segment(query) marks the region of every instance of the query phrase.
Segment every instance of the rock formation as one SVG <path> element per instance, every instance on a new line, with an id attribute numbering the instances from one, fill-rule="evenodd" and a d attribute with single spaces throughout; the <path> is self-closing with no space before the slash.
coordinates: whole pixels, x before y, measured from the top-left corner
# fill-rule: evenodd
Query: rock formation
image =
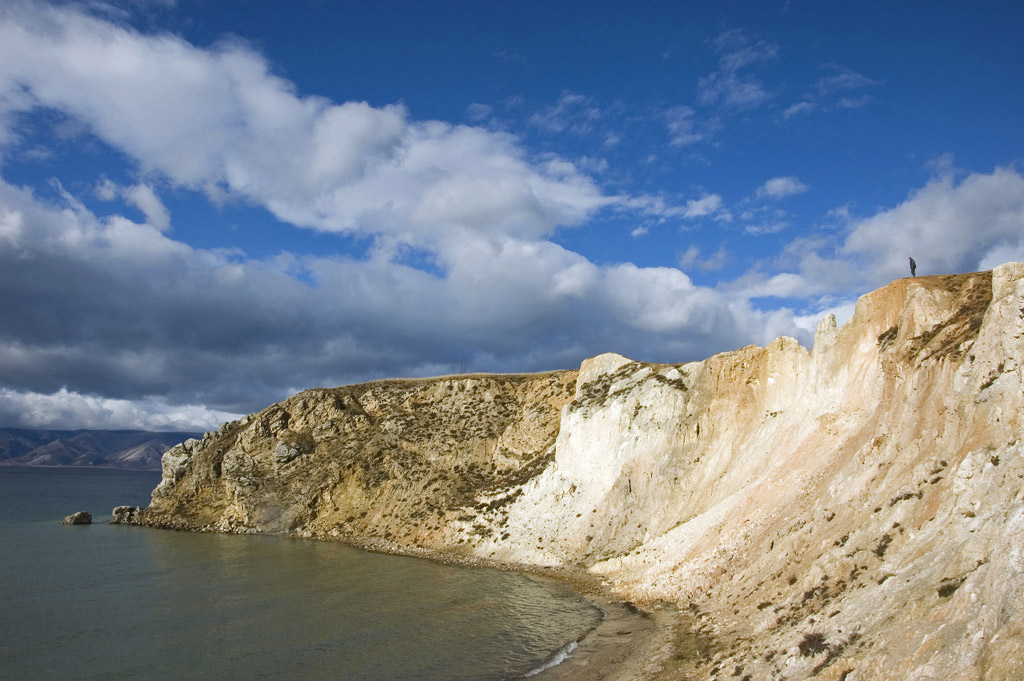
<path id="1" fill-rule="evenodd" d="M 127 524 L 125 525 L 135 524 L 139 517 L 141 510 L 139 507 L 133 506 L 121 505 L 113 508 L 109 524 Z"/>
<path id="2" fill-rule="evenodd" d="M 92 517 L 90 513 L 85 511 L 79 511 L 63 518 L 61 522 L 65 525 L 86 525 L 92 523 Z"/>
<path id="3" fill-rule="evenodd" d="M 1024 353 L 1024 264 L 1008 264 L 989 272 L 899 280 L 860 299 L 853 318 L 840 329 L 830 316 L 819 325 L 812 351 L 787 338 L 684 365 L 653 365 L 609 354 L 585 361 L 579 371 L 509 376 L 458 376 L 310 390 L 196 440 L 174 447 L 163 458 L 163 478 L 149 505 L 126 521 L 164 527 L 338 538 L 385 550 L 521 564 L 576 567 L 604 577 L 622 596 L 640 604 L 671 603 L 688 616 L 692 627 L 660 664 L 667 678 L 806 679 L 1018 679 L 1024 677 L 1024 395 L 1019 359 Z"/>

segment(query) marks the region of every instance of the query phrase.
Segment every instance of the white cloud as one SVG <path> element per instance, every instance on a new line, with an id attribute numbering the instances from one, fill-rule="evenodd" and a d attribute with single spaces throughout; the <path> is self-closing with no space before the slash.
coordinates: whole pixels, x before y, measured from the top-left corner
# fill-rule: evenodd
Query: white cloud
<path id="1" fill-rule="evenodd" d="M 471 103 L 467 108 L 467 117 L 474 122 L 483 122 L 490 118 L 493 114 L 494 110 L 492 106 L 481 103 Z"/>
<path id="2" fill-rule="evenodd" d="M 790 225 L 783 221 L 770 221 L 756 224 L 751 224 L 744 228 L 745 233 L 755 236 L 759 236 L 772 234 L 776 234 L 786 229 Z"/>
<path id="3" fill-rule="evenodd" d="M 558 101 L 553 105 L 535 113 L 529 118 L 529 124 L 550 133 L 568 132 L 579 135 L 588 134 L 593 131 L 595 125 L 602 117 L 601 109 L 590 98 L 580 94 L 567 91 L 562 93 Z"/>
<path id="4" fill-rule="evenodd" d="M 706 194 L 699 199 L 692 199 L 687 202 L 682 215 L 687 218 L 691 218 L 702 217 L 710 215 L 722 215 L 724 202 L 721 196 L 717 194 Z"/>
<path id="5" fill-rule="evenodd" d="M 845 91 L 880 85 L 880 81 L 874 80 L 839 64 L 827 64 L 821 67 L 827 73 L 815 83 L 813 88 L 819 96 L 824 97 Z"/>
<path id="6" fill-rule="evenodd" d="M 114 423 L 112 415 L 144 424 L 180 422 L 256 409 L 300 387 L 455 370 L 461 355 L 473 369 L 528 370 L 570 366 L 586 356 L 609 350 L 652 361 L 683 361 L 785 332 L 808 340 L 808 310 L 760 312 L 749 301 L 767 295 L 807 300 L 809 308 L 841 308 L 850 294 L 902 274 L 907 255 L 914 255 L 924 273 L 976 266 L 1022 251 L 1024 178 L 1012 168 L 962 179 L 939 177 L 899 206 L 863 219 L 845 215 L 840 238 L 787 252 L 793 271 L 755 272 L 718 290 L 697 285 L 680 269 L 597 264 L 548 240 L 555 229 L 584 222 L 604 207 L 649 218 L 639 229 L 673 219 L 726 221 L 733 217 L 721 194 L 708 192 L 673 201 L 661 196 L 606 196 L 587 173 L 603 171 L 603 160 L 529 156 L 513 135 L 477 127 L 413 120 L 406 108 L 301 96 L 251 49 L 233 42 L 202 50 L 176 37 L 144 35 L 92 17 L 70 6 L 20 5 L 0 11 L 0 98 L 9 114 L 41 109 L 58 110 L 137 162 L 142 182 L 125 188 L 108 181 L 97 185 L 97 196 L 124 201 L 144 214 L 145 224 L 119 215 L 101 219 L 64 193 L 56 206 L 0 180 L 0 289 L 6 332 L 0 343 L 0 389 L 15 412 Z M 365 260 L 287 255 L 261 261 L 239 253 L 196 249 L 170 238 L 170 216 L 156 190 L 185 187 L 224 202 L 241 199 L 265 207 L 284 221 L 321 230 L 370 235 L 376 247 Z M 700 84 L 703 103 L 733 112 L 758 106 L 770 97 L 753 70 L 775 58 L 777 49 L 730 31 L 714 42 L 720 67 Z M 540 129 L 611 134 L 597 126 L 605 113 L 582 95 L 567 93 L 533 122 Z M 679 106 L 664 117 L 674 145 L 709 141 L 720 123 Z M 801 109 L 835 106 L 864 81 L 837 70 L 826 75 Z M 678 258 L 681 268 L 720 269 L 729 257 L 724 249 L 706 254 L 693 245 Z M 756 192 L 761 199 L 779 199 L 808 189 L 798 178 L 790 176 L 770 179 Z M 402 264 L 409 253 L 430 263 L 429 272 Z M 748 229 L 773 230 L 781 218 Z M 14 136 L 0 127 L 0 145 Z"/>
<path id="7" fill-rule="evenodd" d="M 702 251 L 697 246 L 691 245 L 687 249 L 679 258 L 679 267 L 684 270 L 695 268 L 705 271 L 714 271 L 722 268 L 728 258 L 728 254 L 724 247 L 720 247 L 717 251 L 706 257 L 702 257 Z"/>
<path id="8" fill-rule="evenodd" d="M 872 96 L 865 94 L 858 95 L 844 94 L 850 91 L 882 85 L 880 81 L 871 79 L 842 65 L 831 63 L 819 67 L 826 73 L 812 85 L 810 90 L 802 97 L 802 101 L 792 104 L 783 111 L 783 119 L 788 120 L 794 116 L 808 114 L 818 111 L 831 111 L 837 109 L 861 108 L 871 102 Z"/>
<path id="9" fill-rule="evenodd" d="M 774 273 L 755 269 L 721 286 L 722 291 L 743 301 L 767 298 L 804 300 L 801 312 L 787 321 L 806 331 L 812 330 L 819 318 L 832 311 L 845 320 L 857 296 L 899 278 L 910 276 L 907 257 L 916 259 L 918 275 L 965 272 L 989 269 L 1007 261 L 1024 261 L 1024 175 L 1010 167 L 997 168 L 991 173 L 972 173 L 957 181 L 956 175 L 947 164 L 940 164 L 941 173 L 898 205 L 867 217 L 854 217 L 846 206 L 831 211 L 829 216 L 840 221 L 838 238 L 830 238 L 825 233 L 792 241 L 774 264 Z M 696 261 L 698 251 L 684 253 L 684 262 Z"/>
<path id="10" fill-rule="evenodd" d="M 161 231 L 167 231 L 171 225 L 170 213 L 162 202 L 156 195 L 151 186 L 143 183 L 127 187 L 121 187 L 106 178 L 95 187 L 95 195 L 102 200 L 111 201 L 117 198 L 121 198 L 141 211 L 146 218 L 147 224 Z"/>
<path id="11" fill-rule="evenodd" d="M 909 276 L 908 257 L 916 259 L 918 275 L 975 271 L 990 268 L 1007 261 L 1024 259 L 1024 176 L 1013 167 L 998 167 L 991 173 L 972 173 L 959 180 L 951 169 L 943 165 L 941 173 L 898 205 L 867 217 L 855 217 L 846 206 L 830 212 L 830 217 L 840 221 L 843 232 L 834 240 L 808 239 L 795 241 L 787 249 L 786 260 L 795 261 L 794 271 L 780 273 L 771 277 L 754 272 L 731 284 L 729 289 L 744 298 L 764 296 L 795 297 L 811 301 L 822 294 L 857 295 L 883 285 L 894 279 Z"/>
<path id="12" fill-rule="evenodd" d="M 170 227 L 170 216 L 169 212 L 150 186 L 145 184 L 139 184 L 125 189 L 125 198 L 144 213 L 147 223 L 161 231 L 167 231 Z"/>
<path id="13" fill-rule="evenodd" d="M 135 429 L 155 431 L 185 431 L 204 432 L 216 429 L 221 423 L 239 418 L 240 414 L 209 409 L 201 405 L 171 405 L 159 399 L 129 400 L 113 399 L 75 393 L 63 388 L 51 394 L 44 394 L 28 391 L 20 392 L 0 387 L 0 419 L 10 427 L 74 429 Z"/>
<path id="14" fill-rule="evenodd" d="M 758 79 L 744 72 L 748 68 L 774 60 L 778 54 L 778 47 L 763 41 L 751 42 L 741 30 L 731 30 L 723 33 L 710 42 L 719 58 L 719 69 L 698 81 L 698 99 L 701 104 L 742 111 L 755 108 L 769 101 L 772 96 Z"/>
<path id="15" fill-rule="evenodd" d="M 841 257 L 867 263 L 871 274 L 880 279 L 906 275 L 906 257 L 913 256 L 919 265 L 919 274 L 976 270 L 989 261 L 989 254 L 1004 248 L 1008 256 L 1024 234 L 1024 177 L 1013 168 L 1001 167 L 989 174 L 977 173 L 966 176 L 958 184 L 951 173 L 935 178 L 897 207 L 855 222 L 839 253 Z"/>
<path id="16" fill-rule="evenodd" d="M 401 264 L 387 248 L 367 260 L 286 255 L 264 260 L 249 259 L 239 253 L 193 249 L 155 228 L 116 215 L 100 219 L 65 192 L 57 205 L 47 205 L 28 191 L 0 182 L 0 290 L 7 333 L 0 341 L 0 374 L 7 397 L 8 422 L 43 424 L 48 419 L 111 425 L 135 418 L 133 428 L 202 420 L 180 405 L 202 405 L 213 414 L 254 411 L 302 387 L 339 384 L 391 375 L 419 375 L 457 370 L 460 355 L 473 370 L 521 371 L 572 366 L 585 357 L 609 350 L 652 361 L 684 361 L 757 340 L 767 317 L 732 297 L 695 285 L 680 270 L 619 265 L 600 266 L 547 240 L 509 238 L 456 227 L 439 241 L 438 254 L 444 274 L 432 274 Z"/>
<path id="17" fill-rule="evenodd" d="M 847 109 L 862 108 L 874 99 L 869 95 L 863 95 L 856 97 L 844 97 L 839 99 L 836 104 L 837 108 Z"/>
<path id="18" fill-rule="evenodd" d="M 656 216 L 660 218 L 670 218 L 677 217 L 687 219 L 693 219 L 710 216 L 717 221 L 728 221 L 732 219 L 732 215 L 726 206 L 723 199 L 719 194 L 705 193 L 700 198 L 687 200 L 681 204 L 669 201 L 660 196 L 643 195 L 632 197 L 618 197 L 616 205 L 621 207 L 637 211 L 645 215 Z"/>
<path id="19" fill-rule="evenodd" d="M 757 190 L 756 195 L 759 198 L 763 198 L 778 199 L 806 192 L 810 188 L 794 176 L 786 176 L 784 177 L 776 177 L 768 180 Z"/>
<path id="20" fill-rule="evenodd" d="M 783 112 L 783 118 L 787 120 L 797 115 L 813 113 L 818 107 L 817 103 L 809 101 L 803 101 L 794 104 L 786 108 Z"/>
<path id="21" fill-rule="evenodd" d="M 241 44 L 225 42 L 211 49 L 199 49 L 171 35 L 144 35 L 78 11 L 72 6 L 47 7 L 35 4 L 18 4 L 0 14 L 0 100 L 21 111 L 36 107 L 56 109 L 85 122 L 97 136 L 137 160 L 143 171 L 162 175 L 169 183 L 263 204 L 280 219 L 318 230 L 386 234 L 418 246 L 428 245 L 454 226 L 480 232 L 537 238 L 559 225 L 574 225 L 609 202 L 589 177 L 569 167 L 552 174 L 531 163 L 511 135 L 432 121 L 412 121 L 402 106 L 373 107 L 359 101 L 335 104 L 321 98 L 298 96 L 292 84 L 272 74 L 264 59 Z M 129 197 L 160 225 L 163 215 L 142 188 Z M 567 93 L 560 104 L 575 105 L 576 96 Z M 591 109 L 576 107 L 586 121 Z"/>
<path id="22" fill-rule="evenodd" d="M 711 141 L 716 133 L 722 128 L 721 122 L 715 118 L 704 120 L 699 119 L 695 110 L 688 106 L 676 106 L 665 111 L 664 115 L 669 133 L 670 144 L 674 146 L 687 146 L 697 143 Z"/>

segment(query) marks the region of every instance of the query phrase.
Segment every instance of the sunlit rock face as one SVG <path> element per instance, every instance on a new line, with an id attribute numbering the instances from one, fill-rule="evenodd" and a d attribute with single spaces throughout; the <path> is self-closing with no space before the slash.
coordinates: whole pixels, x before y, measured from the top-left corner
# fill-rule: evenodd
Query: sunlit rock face
<path id="1" fill-rule="evenodd" d="M 797 679 L 1024 679 L 1024 392 L 1019 361 L 1024 354 L 1024 265 L 1011 263 L 989 272 L 899 280 L 860 299 L 853 318 L 839 329 L 831 317 L 821 322 L 811 351 L 786 338 L 682 365 L 652 365 L 609 354 L 586 360 L 578 371 L 516 376 L 461 376 L 310 390 L 165 454 L 163 481 L 140 522 L 159 526 L 341 538 L 389 550 L 532 564 L 580 566 L 604 577 L 626 598 L 643 603 L 669 601 L 691 613 L 696 634 L 710 641 L 706 658 L 664 662 L 680 674 Z"/>

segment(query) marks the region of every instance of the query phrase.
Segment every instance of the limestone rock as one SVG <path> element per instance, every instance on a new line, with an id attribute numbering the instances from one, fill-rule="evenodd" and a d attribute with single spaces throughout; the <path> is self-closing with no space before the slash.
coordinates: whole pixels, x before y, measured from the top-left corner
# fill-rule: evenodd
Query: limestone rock
<path id="1" fill-rule="evenodd" d="M 988 272 L 898 280 L 859 299 L 852 320 L 838 328 L 833 317 L 820 323 L 811 351 L 786 338 L 685 364 L 656 366 L 609 353 L 586 361 L 576 373 L 458 376 L 309 390 L 165 454 L 163 479 L 139 522 L 156 526 L 345 539 L 388 551 L 589 569 L 612 584 L 625 598 L 641 604 L 672 603 L 689 613 L 695 637 L 708 641 L 709 656 L 668 655 L 661 662 L 666 678 L 872 679 L 1024 679 L 1024 265 L 1012 263 Z"/>
<path id="2" fill-rule="evenodd" d="M 109 524 L 123 524 L 128 525 L 140 523 L 142 510 L 135 506 L 121 505 L 115 507 L 112 511 L 112 516 Z"/>
<path id="3" fill-rule="evenodd" d="M 65 525 L 86 525 L 92 523 L 92 517 L 90 513 L 85 511 L 80 511 L 64 517 L 61 522 Z"/>

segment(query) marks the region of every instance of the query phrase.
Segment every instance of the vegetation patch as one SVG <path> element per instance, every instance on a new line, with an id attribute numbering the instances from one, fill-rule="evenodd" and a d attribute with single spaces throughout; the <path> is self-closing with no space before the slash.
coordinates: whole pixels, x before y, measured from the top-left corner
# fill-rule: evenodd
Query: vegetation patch
<path id="1" fill-rule="evenodd" d="M 965 581 L 965 577 L 959 577 L 957 578 L 948 578 L 943 580 L 937 588 L 938 597 L 945 598 L 950 597 L 963 583 Z"/>
<path id="2" fill-rule="evenodd" d="M 889 348 L 895 341 L 898 335 L 899 329 L 898 325 L 894 325 L 881 334 L 877 337 L 879 349 L 883 351 Z"/>
<path id="3" fill-rule="evenodd" d="M 878 558 L 883 558 L 893 539 L 891 535 L 885 532 L 881 538 L 879 543 L 873 551 Z"/>
<path id="4" fill-rule="evenodd" d="M 652 376 L 654 380 L 661 384 L 674 389 L 682 391 L 687 391 L 688 389 L 682 377 L 675 379 L 671 379 L 664 375 L 657 373 Z"/>
<path id="5" fill-rule="evenodd" d="M 940 323 L 934 325 L 923 333 L 907 342 L 905 349 L 907 359 L 915 360 L 919 363 L 932 359 L 940 359 L 948 357 L 959 359 L 971 347 L 981 326 L 984 314 L 991 302 L 992 295 L 991 274 L 986 272 L 969 274 L 937 277 L 937 285 L 964 302 L 954 313 Z"/>
<path id="6" fill-rule="evenodd" d="M 805 634 L 804 638 L 798 645 L 801 655 L 805 657 L 812 656 L 827 651 L 829 647 L 825 636 L 819 632 L 810 632 Z"/>
<path id="7" fill-rule="evenodd" d="M 980 391 L 983 391 L 992 385 L 1001 376 L 1004 371 L 1005 364 L 1004 362 L 1000 362 L 996 369 L 992 371 L 985 382 L 980 386 Z"/>
<path id="8" fill-rule="evenodd" d="M 922 498 L 923 494 L 920 490 L 916 492 L 905 492 L 897 496 L 890 500 L 889 505 L 891 507 L 902 501 L 914 498 L 918 499 Z"/>

